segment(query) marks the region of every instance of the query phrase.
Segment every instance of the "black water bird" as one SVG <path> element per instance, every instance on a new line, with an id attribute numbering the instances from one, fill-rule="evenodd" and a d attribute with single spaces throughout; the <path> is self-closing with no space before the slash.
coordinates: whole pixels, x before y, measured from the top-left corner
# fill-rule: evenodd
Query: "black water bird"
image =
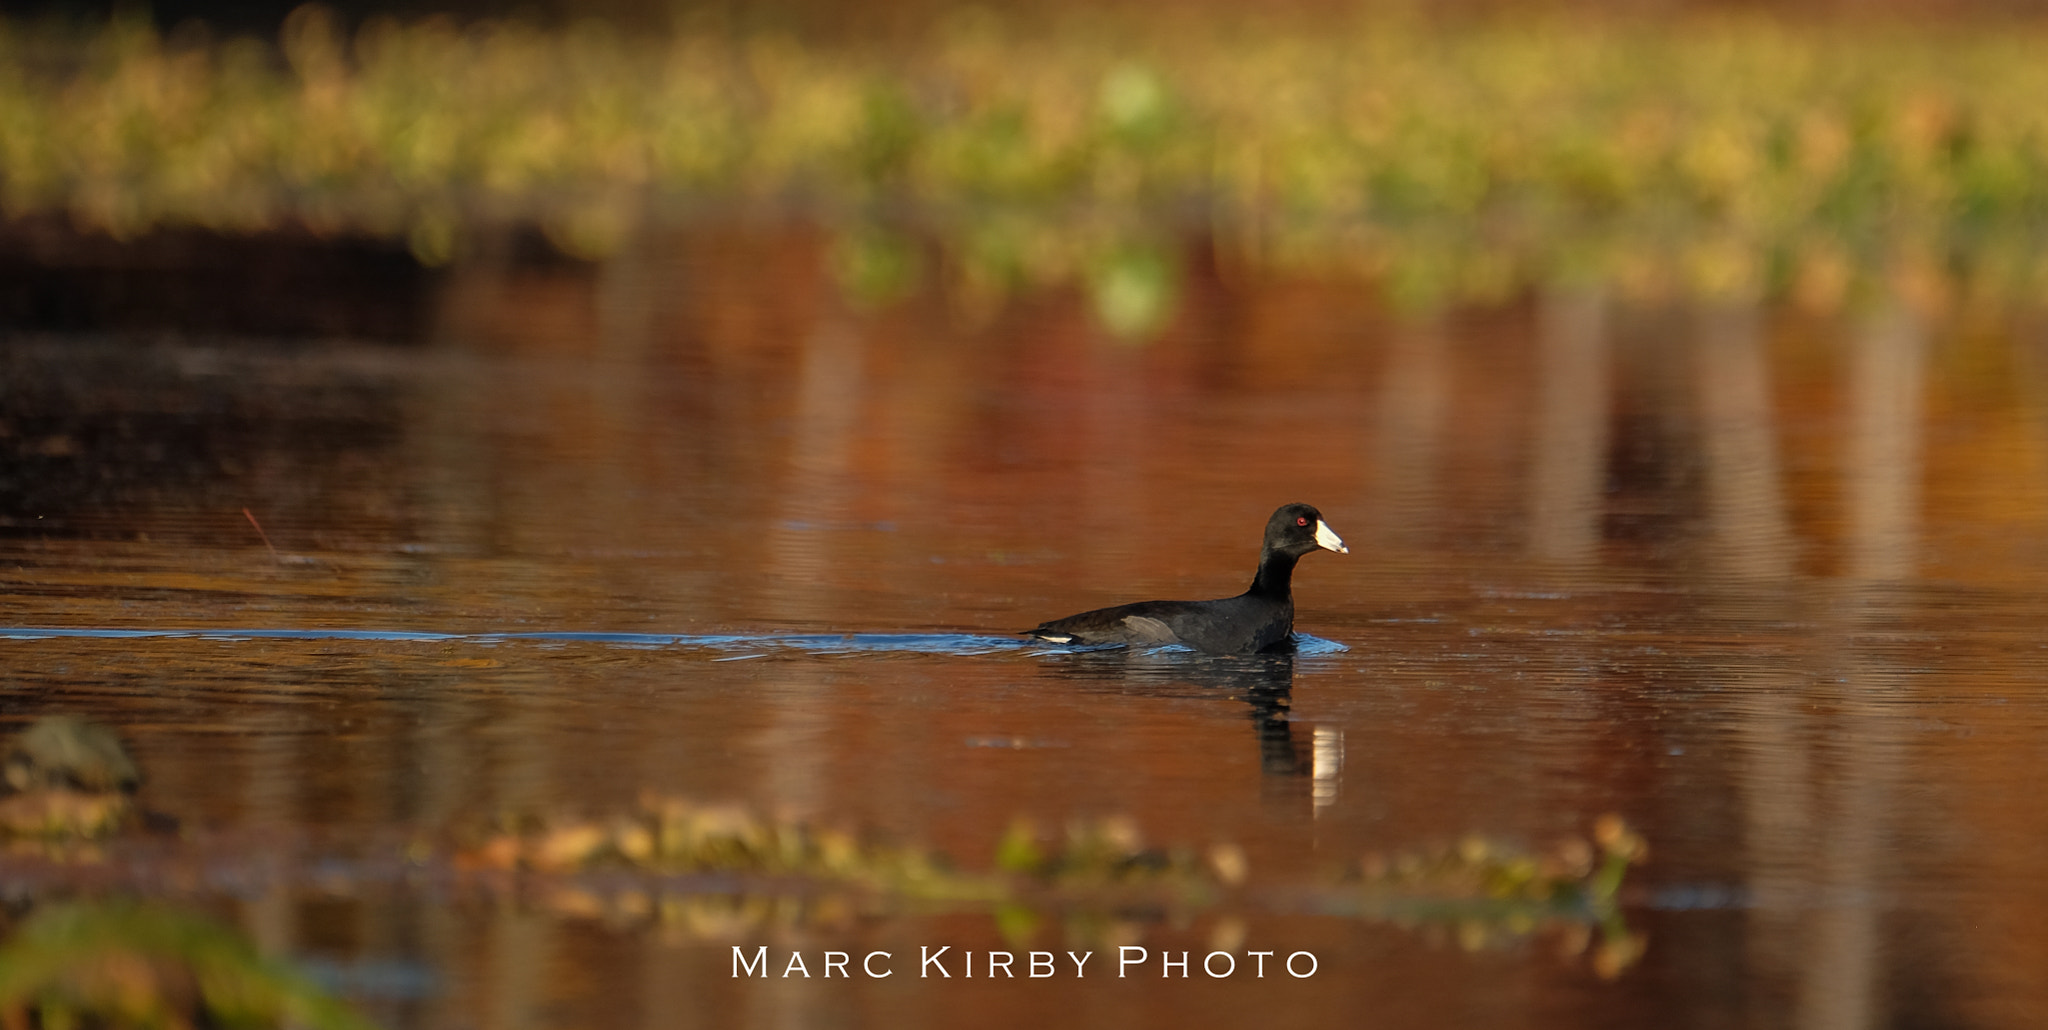
<path id="1" fill-rule="evenodd" d="M 1093 645 L 1150 645 L 1179 644 L 1216 654 L 1248 654 L 1291 647 L 1294 608 L 1291 593 L 1291 576 L 1299 558 L 1319 548 L 1346 554 L 1349 550 L 1312 505 L 1296 503 L 1280 507 L 1268 521 L 1257 573 L 1248 591 L 1235 597 L 1198 601 L 1144 601 L 1089 611 L 1044 623 L 1026 634 L 1051 643 Z"/>

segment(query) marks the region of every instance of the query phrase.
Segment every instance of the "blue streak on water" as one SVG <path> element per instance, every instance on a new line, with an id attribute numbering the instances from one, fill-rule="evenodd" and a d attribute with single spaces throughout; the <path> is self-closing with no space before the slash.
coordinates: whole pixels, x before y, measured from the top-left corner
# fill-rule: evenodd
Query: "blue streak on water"
<path id="1" fill-rule="evenodd" d="M 1695 883 L 1691 884 L 1668 884 L 1653 889 L 1648 901 L 1648 907 L 1664 911 L 1734 911 L 1755 908 L 1755 898 L 1744 886 L 1725 884 Z"/>
<path id="2" fill-rule="evenodd" d="M 450 633 L 396 630 L 242 628 L 0 627 L 0 640 L 31 640 L 61 638 L 110 639 L 198 639 L 232 641 L 260 639 L 374 641 L 402 643 L 433 642 L 467 642 L 487 645 L 511 642 L 593 643 L 632 648 L 687 648 L 747 652 L 737 657 L 761 657 L 763 651 L 791 651 L 817 655 L 883 653 L 951 654 L 963 656 L 1031 650 L 1054 654 L 1066 653 L 1022 638 L 952 633 L 922 634 L 855 633 L 847 634 L 686 635 L 572 631 Z M 1307 656 L 1329 655 L 1349 650 L 1344 644 L 1300 633 L 1297 638 L 1297 654 Z M 1168 647 L 1151 652 L 1200 654 L 1186 648 Z"/>
<path id="3" fill-rule="evenodd" d="M 307 956 L 293 963 L 299 970 L 327 991 L 357 1000 L 367 999 L 413 1001 L 428 999 L 442 993 L 439 979 L 430 967 L 420 962 L 403 959 L 362 959 L 343 961 Z"/>
<path id="4" fill-rule="evenodd" d="M 596 643 L 630 647 L 689 647 L 722 650 L 782 649 L 818 653 L 900 652 L 974 654 L 1003 650 L 1020 650 L 1032 645 L 1023 639 L 967 634 L 845 634 L 689 635 L 569 631 L 457 633 L 391 630 L 220 628 L 0 627 L 0 639 L 29 640 L 57 638 L 116 639 L 180 639 L 237 640 L 268 639 L 415 642 L 468 642 L 484 644 L 522 641 Z"/>
<path id="5" fill-rule="evenodd" d="M 1338 642 L 1303 633 L 1295 633 L 1295 655 L 1299 657 L 1316 657 L 1348 652 L 1348 646 Z M 1117 653 L 1127 650 L 1126 644 L 1037 644 L 1039 648 L 1053 654 Z M 1165 656 L 1184 655 L 1196 658 L 1211 657 L 1197 649 L 1183 644 L 1171 643 L 1140 648 L 1137 652 L 1149 656 Z"/>
<path id="6" fill-rule="evenodd" d="M 94 638 L 99 639 L 182 638 L 239 640 L 260 638 L 373 640 L 390 641 L 432 641 L 481 639 L 470 635 L 423 632 L 326 629 L 304 630 L 253 628 L 162 628 L 154 629 L 102 628 L 0 627 L 0 639 Z"/>

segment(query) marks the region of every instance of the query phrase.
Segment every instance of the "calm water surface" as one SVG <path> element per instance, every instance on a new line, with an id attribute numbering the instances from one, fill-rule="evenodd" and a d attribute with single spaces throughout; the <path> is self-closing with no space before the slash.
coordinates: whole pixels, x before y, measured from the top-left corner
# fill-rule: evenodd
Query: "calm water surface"
<path id="1" fill-rule="evenodd" d="M 1438 315 L 1391 314 L 1354 290 L 1309 282 L 1195 282 L 1164 335 L 1137 343 L 1102 334 L 1075 297 L 1024 297 L 994 312 L 958 309 L 939 288 L 880 309 L 842 300 L 801 240 L 764 243 L 737 269 L 688 240 L 595 269 L 480 265 L 436 281 L 422 340 L 295 343 L 180 335 L 167 342 L 14 334 L 0 348 L 0 715 L 80 712 L 121 729 L 147 774 L 146 806 L 238 846 L 209 873 L 153 877 L 142 857 L 125 887 L 213 910 L 392 1027 L 1377 1025 L 1426 1027 L 2027 1026 L 2048 1010 L 2048 816 L 2037 802 L 2048 745 L 2048 358 L 2038 324 L 1884 303 L 1850 316 L 1628 302 L 1590 290 Z M 698 921 L 382 873 L 359 860 L 386 843 L 508 813 L 616 813 L 650 791 L 851 826 L 984 868 L 1011 821 L 1130 816 L 1152 842 L 1242 847 L 1255 885 L 1324 882 L 1366 854 L 1428 848 L 1471 835 L 1540 849 L 1617 812 L 1650 841 L 1624 913 L 1648 951 L 1608 979 L 1567 931 L 1462 945 L 1456 927 L 1323 915 L 1269 891 L 1180 919 L 1125 912 L 1107 932 L 1046 920 L 1023 932 L 983 913 Z M 1305 558 L 1295 579 L 1302 654 L 1269 661 L 1023 647 L 1016 629 L 1123 599 L 1230 595 L 1248 583 L 1265 515 L 1291 500 L 1317 503 L 1353 551 Z M 1098 950 L 1087 978 L 919 980 L 911 956 L 923 947 Z M 734 979 L 737 946 L 898 955 L 892 979 Z M 1161 978 L 1157 951 L 1314 952 L 1314 977 Z M 1153 964 L 1119 980 L 1105 951 L 1144 945 Z"/>

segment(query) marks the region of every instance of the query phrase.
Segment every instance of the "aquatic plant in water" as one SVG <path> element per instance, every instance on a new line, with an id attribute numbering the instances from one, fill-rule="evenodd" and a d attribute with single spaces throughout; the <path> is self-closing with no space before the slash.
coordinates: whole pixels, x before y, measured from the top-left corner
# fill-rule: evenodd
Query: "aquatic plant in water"
<path id="1" fill-rule="evenodd" d="M 806 879 L 913 898 L 972 898 L 993 896 L 995 888 L 985 880 L 954 873 L 938 857 L 917 848 L 872 845 L 843 830 L 811 826 L 803 821 L 765 818 L 738 806 L 701 804 L 650 795 L 635 809 L 608 819 L 512 817 L 454 856 L 457 867 L 562 873 L 619 867 L 657 874 L 740 874 L 768 878 Z"/>
<path id="2" fill-rule="evenodd" d="M 1605 978 L 1617 975 L 1640 958 L 1646 940 L 1628 930 L 1620 916 L 1618 894 L 1628 868 L 1647 859 L 1647 844 L 1611 813 L 1595 821 L 1590 841 L 1572 838 L 1547 853 L 1507 849 L 1476 835 L 1439 850 L 1367 856 L 1359 865 L 1349 896 L 1336 896 L 1327 911 L 1349 911 L 1407 925 L 1446 931 L 1464 949 L 1475 950 L 1530 933 L 1547 923 L 1567 926 L 1580 932 L 1566 935 L 1580 949 L 1592 945 L 1592 967 Z M 1590 930 L 1598 930 L 1598 942 L 1592 941 Z"/>
<path id="3" fill-rule="evenodd" d="M 456 867 L 474 872 L 531 872 L 552 878 L 554 889 L 538 895 L 564 914 L 653 917 L 721 939 L 777 921 L 836 922 L 855 913 L 988 910 L 1011 938 L 1026 937 L 1046 913 L 1066 918 L 1071 933 L 1106 932 L 1123 914 L 1172 912 L 1180 919 L 1241 904 L 1255 887 L 1243 849 L 1225 842 L 1204 849 L 1150 846 L 1127 816 L 1071 820 L 1055 838 L 1031 820 L 1018 819 L 997 845 L 992 872 L 961 871 L 943 856 L 917 847 L 877 845 L 849 832 L 758 815 L 735 806 L 707 805 L 649 795 L 634 811 L 606 819 L 508 819 L 454 856 Z M 1646 845 L 1616 816 L 1596 820 L 1591 841 L 1572 840 L 1547 853 L 1534 853 L 1472 836 L 1453 848 L 1367 858 L 1345 878 L 1291 890 L 1286 907 L 1449 933 L 1464 947 L 1479 949 L 1555 929 L 1579 951 L 1590 947 L 1592 967 L 1604 976 L 1616 975 L 1639 958 L 1645 942 L 1622 921 L 1618 894 L 1627 870 L 1646 856 Z M 610 872 L 696 877 L 623 886 L 614 878 L 602 892 L 578 878 Z M 775 898 L 802 899 L 794 909 Z"/>
<path id="4" fill-rule="evenodd" d="M 40 718 L 10 738 L 4 758 L 4 784 L 0 784 L 0 837 L 30 837 L 56 840 L 100 837 L 121 828 L 136 814 L 130 795 L 140 786 L 140 773 L 117 735 L 109 728 L 71 716 L 55 715 Z"/>
<path id="5" fill-rule="evenodd" d="M 1290 888 L 1254 883 L 1244 849 L 1226 841 L 1203 848 L 1149 845 L 1129 817 L 1075 818 L 1053 835 L 1031 820 L 1017 819 L 995 847 L 993 869 L 971 872 L 923 846 L 881 843 L 844 829 L 649 793 L 633 809 L 600 818 L 514 814 L 463 834 L 454 849 L 423 837 L 406 848 L 399 867 L 469 878 L 479 887 L 510 886 L 561 915 L 656 920 L 666 927 L 720 940 L 773 924 L 838 925 L 857 915 L 988 912 L 1011 939 L 1025 939 L 1048 914 L 1082 937 L 1130 937 L 1131 921 L 1232 912 L 1242 907 L 1295 910 L 1429 928 L 1453 927 L 1461 943 L 1476 948 L 1558 926 L 1577 931 L 1581 945 L 1599 931 L 1593 967 L 1609 976 L 1633 962 L 1642 944 L 1622 923 L 1617 895 L 1628 868 L 1644 856 L 1643 843 L 1614 816 L 1598 821 L 1592 838 L 1541 856 L 1474 838 L 1445 851 L 1368 859 L 1346 878 Z M 124 1020 L 162 1023 L 197 1005 L 217 1014 L 239 1004 L 259 1012 L 311 1006 L 302 1023 L 349 1025 L 284 975 L 251 960 L 228 935 L 165 910 L 135 906 L 49 906 L 15 934 L 0 956 L 0 1013 L 10 1005 L 65 1012 L 115 1004 L 144 1006 L 116 1014 Z M 91 853 L 51 846 L 16 855 L 28 882 L 65 883 L 64 868 L 105 870 L 105 856 L 123 840 L 106 834 L 132 824 L 127 791 L 139 778 L 116 737 L 101 726 L 60 718 L 40 721 L 17 737 L 8 762 L 9 781 L 30 788 L 0 802 L 50 793 L 119 799 L 121 819 L 7 825 L 9 832 L 63 840 L 100 836 Z M 237 858 L 211 854 L 204 834 L 153 841 L 160 850 L 143 866 L 174 862 L 189 870 Z M 344 866 L 322 865 L 323 882 L 334 883 Z M 110 790 L 80 791 L 87 781 Z"/>
<path id="6" fill-rule="evenodd" d="M 305 1027 L 314 1030 L 369 1030 L 372 1025 L 290 968 L 262 956 L 248 939 L 205 918 L 168 907 L 137 902 L 53 903 L 36 908 L 0 945 L 0 1023 L 10 1027 L 38 1025 L 45 1028 L 90 1026 L 187 1027 Z"/>

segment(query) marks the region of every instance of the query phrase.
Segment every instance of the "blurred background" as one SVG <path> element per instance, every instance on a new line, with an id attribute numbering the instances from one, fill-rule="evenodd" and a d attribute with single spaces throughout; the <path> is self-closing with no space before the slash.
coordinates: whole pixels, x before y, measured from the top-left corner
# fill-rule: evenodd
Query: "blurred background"
<path id="1" fill-rule="evenodd" d="M 1612 281 L 1628 298 L 1751 297 L 1833 312 L 1888 291 L 1928 304 L 2031 298 L 2044 277 L 2034 242 L 2044 207 L 2036 20 L 1996 4 L 1391 6 L 1288 3 L 1248 11 L 1198 4 L 1011 8 L 911 2 L 855 7 L 822 4 L 578 5 L 425 11 L 395 7 L 21 8 L 6 20 L 3 178 L 9 282 L 0 310 L 21 327 L 91 328 L 93 320 L 234 317 L 206 302 L 174 316 L 167 277 L 126 271 L 206 263 L 392 293 L 428 288 L 425 270 L 544 258 L 593 267 L 631 260 L 682 226 L 795 218 L 816 232 L 831 286 L 873 305 L 934 289 L 970 320 L 1027 291 L 1079 286 L 1108 330 L 1135 340 L 1162 330 L 1203 278 L 1340 277 L 1405 310 L 1506 301 L 1559 281 Z M 299 331 L 345 328 L 331 301 L 305 296 Z M 132 304 L 102 304 L 79 294 L 120 281 Z M 288 329 L 294 318 L 275 311 L 252 329 Z"/>
<path id="2" fill-rule="evenodd" d="M 49 828 L 79 784 L 20 743 L 0 799 L 0 1023 L 51 1026 L 137 996 L 203 1025 L 250 996 L 255 1024 L 422 1026 L 890 1026 L 1389 1021 L 1415 1026 L 2026 1027 L 2047 1004 L 2048 820 L 2032 805 L 2048 731 L 2048 311 L 2048 16 L 2016 2 L 1621 3 L 489 3 L 4 4 L 0 34 L 0 723 L 81 714 L 128 743 L 141 787 L 81 843 Z M 1266 515 L 1293 500 L 1316 503 L 1353 553 L 1310 555 L 1295 577 L 1301 654 L 1257 662 L 1025 649 L 1013 634 L 1044 619 L 1140 597 L 1221 597 L 1243 588 Z M 733 977 L 730 948 L 897 950 L 1312 948 L 1328 971 L 1309 981 L 806 982 Z M 719 854 L 662 850 L 678 825 Z"/>

